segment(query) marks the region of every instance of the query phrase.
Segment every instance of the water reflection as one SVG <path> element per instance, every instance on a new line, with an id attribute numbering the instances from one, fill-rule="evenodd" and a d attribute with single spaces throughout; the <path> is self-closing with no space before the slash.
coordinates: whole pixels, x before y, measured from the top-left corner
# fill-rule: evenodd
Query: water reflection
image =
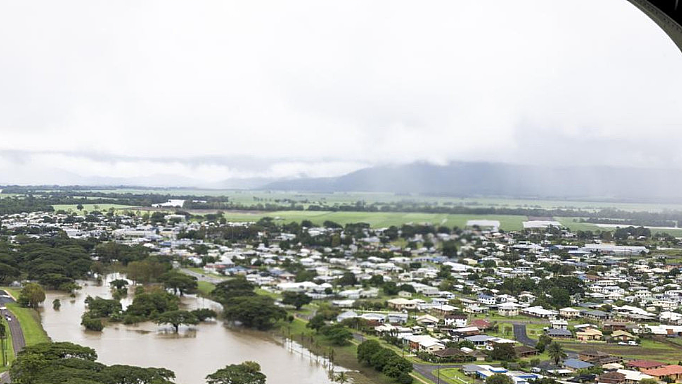
<path id="1" fill-rule="evenodd" d="M 68 341 L 93 348 L 97 351 L 100 361 L 106 364 L 124 364 L 154 367 L 165 367 L 176 372 L 176 382 L 182 384 L 203 384 L 205 376 L 229 364 L 236 364 L 246 360 L 257 361 L 268 378 L 268 383 L 331 384 L 327 374 L 325 360 L 305 352 L 300 346 L 294 343 L 279 343 L 267 334 L 246 330 L 236 330 L 225 327 L 221 321 L 209 322 L 190 327 L 181 326 L 177 334 L 169 327 L 148 323 L 134 325 L 110 324 L 101 333 L 86 331 L 80 326 L 81 316 L 85 309 L 84 299 L 89 295 L 112 298 L 107 282 L 120 277 L 111 274 L 103 284 L 87 283 L 74 299 L 62 293 L 51 292 L 47 294 L 45 309 L 41 309 L 43 326 L 53 341 Z M 182 299 L 182 309 L 210 308 L 220 312 L 221 306 L 213 301 L 188 295 Z M 48 304 L 58 298 L 62 303 L 61 310 L 55 310 Z M 124 308 L 131 303 L 132 289 L 129 297 L 121 301 Z"/>

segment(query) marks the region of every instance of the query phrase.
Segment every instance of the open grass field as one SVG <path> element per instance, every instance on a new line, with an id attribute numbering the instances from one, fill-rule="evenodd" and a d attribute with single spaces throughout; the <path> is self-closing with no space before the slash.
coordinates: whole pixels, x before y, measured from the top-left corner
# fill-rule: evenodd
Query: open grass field
<path id="1" fill-rule="evenodd" d="M 83 204 L 83 210 L 89 212 L 95 210 L 103 211 L 107 211 L 112 208 L 117 210 L 129 208 L 130 206 L 125 205 L 113 204 Z M 77 209 L 77 205 L 64 204 L 62 205 L 53 205 L 53 207 L 56 211 L 60 210 L 76 212 L 82 212 Z"/>
<path id="2" fill-rule="evenodd" d="M 558 340 L 567 349 L 575 351 L 596 350 L 631 359 L 638 359 L 653 360 L 676 364 L 682 359 L 682 346 L 677 346 L 666 343 L 651 341 L 653 340 L 643 340 L 641 346 L 628 346 L 599 342 L 594 342 L 582 343 L 573 341 L 569 342 Z"/>
<path id="3" fill-rule="evenodd" d="M 571 217 L 555 217 L 555 219 L 565 226 L 569 228 L 573 231 L 579 231 L 577 230 L 588 231 L 613 231 L 613 228 L 603 227 L 599 227 L 598 225 L 590 223 L 583 223 L 579 222 L 581 218 Z M 666 229 L 652 227 L 651 229 L 652 233 L 662 233 L 664 232 L 677 237 L 682 236 L 682 229 L 672 229 L 664 228 Z"/>
<path id="4" fill-rule="evenodd" d="M 342 224 L 362 222 L 368 223 L 373 227 L 387 227 L 393 225 L 399 226 L 406 223 L 430 223 L 436 225 L 456 226 L 464 227 L 468 219 L 500 220 L 502 229 L 509 230 L 522 230 L 522 222 L 526 220 L 526 216 L 498 215 L 474 215 L 452 214 L 409 213 L 387 212 L 350 212 L 310 211 L 276 211 L 274 212 L 228 212 L 224 214 L 228 221 L 256 221 L 263 217 L 272 217 L 277 221 L 284 222 L 309 220 L 316 224 L 320 225 L 327 220 L 333 221 Z"/>

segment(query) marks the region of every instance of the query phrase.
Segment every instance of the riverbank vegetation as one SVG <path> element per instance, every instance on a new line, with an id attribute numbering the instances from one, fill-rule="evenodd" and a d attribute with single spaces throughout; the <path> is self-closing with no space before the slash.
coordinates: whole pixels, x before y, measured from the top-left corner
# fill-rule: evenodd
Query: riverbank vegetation
<path id="1" fill-rule="evenodd" d="M 272 328 L 278 321 L 286 318 L 286 311 L 276 305 L 274 299 L 268 296 L 262 295 L 258 295 L 255 291 L 255 286 L 242 277 L 236 277 L 219 283 L 211 293 L 211 297 L 223 305 L 223 317 L 228 321 L 237 322 L 246 327 L 261 330 L 266 330 Z"/>
<path id="2" fill-rule="evenodd" d="M 107 365 L 97 362 L 97 354 L 94 349 L 67 342 L 47 342 L 25 347 L 18 355 L 10 370 L 13 384 L 111 384 L 124 383 L 147 384 L 174 384 L 175 375 L 173 371 L 163 368 L 147 368 L 125 365 Z M 267 378 L 260 370 L 260 366 L 257 362 L 247 361 L 240 364 L 229 365 L 206 376 L 206 384 L 265 384 Z"/>
<path id="3" fill-rule="evenodd" d="M 83 314 L 81 323 L 86 329 L 94 331 L 101 331 L 108 322 L 122 322 L 126 324 L 131 324 L 148 321 L 154 321 L 160 324 L 171 324 L 177 333 L 180 324 L 193 325 L 210 318 L 216 317 L 216 313 L 208 308 L 198 309 L 190 312 L 179 310 L 180 299 L 176 296 L 159 287 L 152 287 L 148 290 L 137 288 L 132 302 L 124 311 L 120 302 L 116 299 L 106 299 L 99 297 L 92 297 L 88 296 L 85 300 L 87 311 Z M 116 293 L 118 289 L 114 288 Z"/>
<path id="4" fill-rule="evenodd" d="M 108 366 L 97 362 L 97 355 L 94 349 L 66 342 L 42 343 L 27 347 L 19 353 L 10 370 L 13 384 L 48 384 L 71 383 L 105 384 L 114 383 L 162 384 L 172 384 L 175 375 L 172 371 L 162 368 L 143 368 L 134 366 L 120 365 Z"/>

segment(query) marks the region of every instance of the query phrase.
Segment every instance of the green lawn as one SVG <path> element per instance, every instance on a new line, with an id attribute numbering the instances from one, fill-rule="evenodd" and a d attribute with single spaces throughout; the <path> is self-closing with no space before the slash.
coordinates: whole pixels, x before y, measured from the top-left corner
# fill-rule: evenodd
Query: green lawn
<path id="1" fill-rule="evenodd" d="M 463 374 L 459 368 L 446 368 L 444 369 L 440 369 L 440 378 L 446 382 L 454 384 L 459 384 L 468 383 L 472 381 L 472 379 Z M 436 370 L 432 374 L 436 375 L 438 374 Z"/>
<path id="2" fill-rule="evenodd" d="M 569 228 L 573 231 L 577 231 L 579 230 L 586 231 L 590 231 L 594 232 L 598 230 L 601 231 L 613 231 L 615 228 L 600 227 L 595 224 L 589 223 L 583 223 L 579 222 L 581 218 L 571 217 L 555 217 L 555 219 L 565 226 Z M 669 229 L 651 228 L 652 233 L 661 233 L 665 232 L 673 236 L 682 236 L 682 229 Z"/>
<path id="3" fill-rule="evenodd" d="M 198 281 L 197 283 L 199 292 L 206 296 L 210 294 L 212 292 L 215 287 L 215 285 L 209 282 L 203 281 Z"/>

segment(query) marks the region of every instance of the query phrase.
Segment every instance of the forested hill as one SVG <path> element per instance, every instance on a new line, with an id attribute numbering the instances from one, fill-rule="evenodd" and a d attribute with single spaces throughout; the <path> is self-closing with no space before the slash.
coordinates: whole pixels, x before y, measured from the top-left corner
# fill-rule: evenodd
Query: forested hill
<path id="1" fill-rule="evenodd" d="M 602 167 L 553 167 L 487 163 L 463 163 L 459 162 L 443 166 L 421 163 L 393 166 L 382 166 L 363 169 L 336 178 L 307 178 L 269 183 L 263 189 L 327 192 L 377 192 L 410 193 L 456 196 L 553 197 L 560 198 L 603 198 L 625 200 L 652 201 L 682 201 L 682 171 L 678 170 Z"/>

